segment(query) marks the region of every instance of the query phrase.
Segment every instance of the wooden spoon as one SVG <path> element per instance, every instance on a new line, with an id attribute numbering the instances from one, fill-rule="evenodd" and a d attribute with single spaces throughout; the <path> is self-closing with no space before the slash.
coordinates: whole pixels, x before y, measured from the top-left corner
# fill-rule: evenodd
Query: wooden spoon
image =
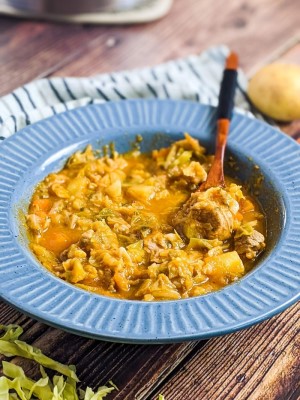
<path id="1" fill-rule="evenodd" d="M 234 98 L 237 81 L 238 55 L 232 51 L 226 59 L 226 64 L 221 85 L 217 115 L 217 133 L 215 157 L 207 177 L 206 181 L 202 183 L 198 189 L 200 191 L 204 191 L 212 187 L 225 187 L 224 172 L 223 166 L 225 149 L 231 121 L 234 104 Z"/>

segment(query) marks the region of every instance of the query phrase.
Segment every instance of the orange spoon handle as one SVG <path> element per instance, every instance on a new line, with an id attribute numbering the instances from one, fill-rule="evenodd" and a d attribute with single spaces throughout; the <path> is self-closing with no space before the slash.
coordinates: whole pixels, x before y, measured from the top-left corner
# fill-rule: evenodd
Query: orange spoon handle
<path id="1" fill-rule="evenodd" d="M 207 180 L 200 186 L 198 190 L 203 191 L 211 187 L 217 187 L 215 186 L 225 187 L 224 173 L 223 169 L 225 149 L 230 126 L 230 122 L 234 105 L 234 96 L 236 87 L 237 79 L 238 58 L 235 52 L 231 52 L 227 58 L 220 91 L 218 108 L 217 113 L 218 117 L 217 124 L 217 131 L 215 157 L 213 163 L 207 177 Z"/>

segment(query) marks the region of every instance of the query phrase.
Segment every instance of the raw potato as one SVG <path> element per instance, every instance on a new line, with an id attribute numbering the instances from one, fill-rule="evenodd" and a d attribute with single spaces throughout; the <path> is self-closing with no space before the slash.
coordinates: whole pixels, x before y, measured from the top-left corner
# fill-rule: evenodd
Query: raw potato
<path id="1" fill-rule="evenodd" d="M 257 72 L 251 80 L 248 87 L 248 95 L 255 106 L 264 114 L 276 120 L 283 121 L 289 121 L 300 118 L 300 66 L 296 65 L 275 63 L 266 66 Z"/>

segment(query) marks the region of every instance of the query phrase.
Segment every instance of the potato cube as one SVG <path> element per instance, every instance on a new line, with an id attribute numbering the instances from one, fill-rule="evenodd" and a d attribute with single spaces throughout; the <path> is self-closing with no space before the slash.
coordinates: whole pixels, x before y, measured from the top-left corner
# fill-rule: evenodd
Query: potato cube
<path id="1" fill-rule="evenodd" d="M 245 272 L 243 263 L 236 251 L 232 251 L 218 255 L 205 258 L 205 264 L 203 268 L 203 272 L 213 280 L 225 284 L 227 280 L 230 282 L 242 276 Z"/>

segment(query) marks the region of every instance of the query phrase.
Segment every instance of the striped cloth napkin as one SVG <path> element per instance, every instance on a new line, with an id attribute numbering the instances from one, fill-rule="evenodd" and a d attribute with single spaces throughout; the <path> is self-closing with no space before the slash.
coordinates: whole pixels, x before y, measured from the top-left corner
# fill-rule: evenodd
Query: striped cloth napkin
<path id="1" fill-rule="evenodd" d="M 59 113 L 89 104 L 102 103 L 113 100 L 121 100 L 134 98 L 185 99 L 205 104 L 216 105 L 226 56 L 230 51 L 225 45 L 211 48 L 199 55 L 194 55 L 162 64 L 155 67 L 107 74 L 84 78 L 64 78 L 56 77 L 48 79 L 37 80 L 27 84 L 0 98 L 0 139 L 3 140 L 23 128 L 38 121 Z M 235 99 L 235 105 L 247 112 L 253 112 L 257 118 L 263 118 L 252 109 L 246 94 L 247 80 L 244 74 L 240 69 L 238 76 L 238 87 Z"/>

